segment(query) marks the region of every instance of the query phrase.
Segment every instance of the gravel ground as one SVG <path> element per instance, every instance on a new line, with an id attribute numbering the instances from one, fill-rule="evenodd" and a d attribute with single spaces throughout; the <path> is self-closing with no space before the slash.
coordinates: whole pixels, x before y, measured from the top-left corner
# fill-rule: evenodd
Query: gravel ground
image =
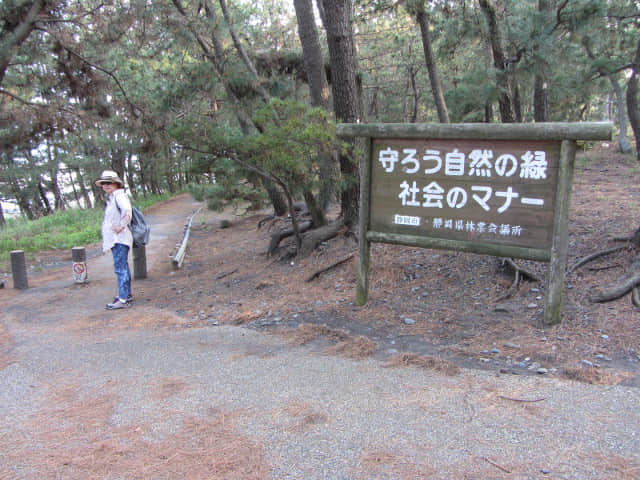
<path id="1" fill-rule="evenodd" d="M 42 406 L 43 393 L 54 386 L 81 385 L 79 396 L 113 393 L 118 399 L 110 419 L 111 428 L 148 424 L 147 436 L 156 442 L 177 431 L 187 416 L 207 417 L 212 410 L 229 412 L 238 431 L 263 445 L 273 479 L 427 478 L 543 478 L 574 479 L 637 478 L 640 447 L 640 391 L 631 388 L 588 385 L 540 377 L 498 376 L 471 370 L 449 378 L 414 368 L 382 368 L 378 361 L 356 361 L 325 355 L 308 347 L 292 348 L 277 338 L 239 327 L 213 327 L 172 331 L 143 330 L 80 338 L 57 334 L 39 335 L 15 348 L 16 361 L 0 372 L 2 435 L 10 438 Z M 183 387 L 168 397 L 153 395 L 158 384 L 169 377 Z M 6 478 L 33 478 L 30 470 L 26 476 L 9 467 Z M 37 448 L 37 431 L 23 447 Z"/>
<path id="2" fill-rule="evenodd" d="M 141 299 L 128 311 L 106 312 L 100 308 L 114 286 L 108 257 L 89 260 L 90 285 L 69 286 L 68 272 L 39 276 L 25 293 L 5 290 L 0 298 L 3 313 L 0 371 L 0 479 L 64 478 L 147 479 L 205 478 L 210 479 L 497 479 L 640 479 L 640 390 L 631 387 L 590 385 L 544 376 L 503 375 L 467 369 L 452 377 L 413 367 L 386 368 L 382 359 L 354 360 L 328 354 L 319 343 L 296 347 L 283 338 L 239 326 L 189 327 L 187 321 L 143 302 L 146 279 L 136 285 Z M 151 258 L 176 239 L 167 233 L 181 224 L 177 218 L 157 227 L 159 242 L 147 251 Z M 150 262 L 152 274 L 160 272 L 164 258 Z"/>

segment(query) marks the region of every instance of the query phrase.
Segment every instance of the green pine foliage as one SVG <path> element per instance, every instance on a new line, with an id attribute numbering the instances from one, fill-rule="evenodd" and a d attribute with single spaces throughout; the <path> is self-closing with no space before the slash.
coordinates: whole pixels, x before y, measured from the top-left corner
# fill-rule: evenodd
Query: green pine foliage
<path id="1" fill-rule="evenodd" d="M 247 153 L 262 168 L 285 182 L 292 193 L 299 193 L 304 189 L 314 190 L 318 185 L 319 166 L 317 162 L 321 155 L 332 151 L 336 146 L 335 124 L 326 111 L 320 108 L 313 108 L 306 104 L 293 100 L 274 99 L 256 112 L 255 120 L 262 128 L 261 134 L 251 137 L 247 145 Z"/>
<path id="2" fill-rule="evenodd" d="M 320 183 L 318 162 L 321 155 L 332 151 L 336 148 L 335 124 L 328 113 L 320 108 L 313 108 L 304 103 L 293 100 L 273 99 L 256 111 L 252 120 L 260 127 L 260 133 L 250 136 L 244 136 L 227 129 L 207 129 L 206 140 L 213 154 L 200 156 L 192 164 L 192 174 L 206 175 L 211 179 L 210 183 L 189 185 L 188 190 L 198 201 L 206 201 L 210 209 L 220 210 L 231 202 L 249 202 L 253 208 L 259 208 L 267 199 L 260 186 L 262 178 L 258 173 L 242 166 L 236 158 L 281 181 L 292 195 L 299 199 L 303 190 L 316 191 Z M 183 125 L 173 130 L 174 134 L 186 139 L 198 136 L 193 126 Z"/>

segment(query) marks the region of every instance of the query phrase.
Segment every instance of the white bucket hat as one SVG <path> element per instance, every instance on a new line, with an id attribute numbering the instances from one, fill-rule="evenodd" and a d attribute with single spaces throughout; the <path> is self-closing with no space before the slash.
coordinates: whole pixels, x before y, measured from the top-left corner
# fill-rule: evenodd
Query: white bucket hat
<path id="1" fill-rule="evenodd" d="M 99 186 L 105 183 L 118 183 L 122 187 L 124 186 L 124 182 L 122 180 L 115 171 L 110 170 L 106 170 L 102 172 L 101 177 L 94 183 Z"/>

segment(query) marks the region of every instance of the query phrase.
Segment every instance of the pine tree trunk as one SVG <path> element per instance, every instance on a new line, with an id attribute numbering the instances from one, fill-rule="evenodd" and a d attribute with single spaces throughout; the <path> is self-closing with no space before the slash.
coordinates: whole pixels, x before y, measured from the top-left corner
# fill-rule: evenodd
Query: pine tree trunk
<path id="1" fill-rule="evenodd" d="M 416 16 L 417 22 L 420 28 L 424 54 L 426 67 L 428 72 L 432 93 L 438 115 L 439 123 L 450 123 L 448 111 L 442 90 L 440 79 L 433 52 L 430 30 L 429 20 L 424 7 L 424 3 L 420 0 Z"/>
<path id="2" fill-rule="evenodd" d="M 302 48 L 304 63 L 308 81 L 311 100 L 311 106 L 320 107 L 330 112 L 329 87 L 319 37 L 313 12 L 312 0 L 293 0 L 298 24 L 298 32 Z M 335 156 L 329 155 L 323 155 L 318 159 L 320 174 L 320 190 L 318 196 L 320 205 L 325 211 L 335 194 L 335 180 L 337 172 Z"/>
<path id="3" fill-rule="evenodd" d="M 408 109 L 409 113 L 408 117 L 410 123 L 415 123 L 417 119 L 419 103 L 419 96 L 416 81 L 416 72 L 413 66 L 411 64 L 408 69 L 408 88 L 410 93 L 407 95 L 411 103 Z"/>
<path id="4" fill-rule="evenodd" d="M 610 75 L 609 79 L 615 94 L 618 125 L 619 129 L 618 142 L 618 151 L 625 154 L 631 153 L 632 149 L 627 137 L 627 127 L 626 110 L 625 97 L 622 88 L 616 78 Z"/>
<path id="5" fill-rule="evenodd" d="M 493 56 L 494 66 L 498 73 L 498 87 L 501 91 L 498 102 L 502 123 L 510 123 L 515 121 L 513 106 L 509 93 L 510 92 L 506 57 L 502 43 L 502 38 L 498 23 L 494 5 L 488 0 L 479 0 L 479 4 L 487 19 L 488 25 L 490 42 Z"/>
<path id="6" fill-rule="evenodd" d="M 640 40 L 639 40 L 633 62 L 632 74 L 627 85 L 627 94 L 626 98 L 627 102 L 627 109 L 630 123 L 633 131 L 636 142 L 636 156 L 638 161 L 640 161 L 640 113 L 638 109 L 638 73 L 640 73 Z"/>
<path id="7" fill-rule="evenodd" d="M 111 153 L 111 169 L 115 171 L 119 175 L 121 179 L 126 180 L 125 173 L 125 164 L 126 152 L 120 148 L 115 148 Z"/>
<path id="8" fill-rule="evenodd" d="M 361 104 L 356 76 L 357 62 L 355 54 L 355 41 L 352 28 L 352 5 L 351 0 L 323 0 L 321 9 L 324 13 L 323 18 L 326 31 L 331 67 L 333 101 L 337 122 L 356 123 L 361 120 Z M 359 195 L 359 169 L 352 150 L 348 153 L 340 152 L 338 156 L 344 186 L 341 192 L 341 213 L 346 225 L 351 226 L 357 224 Z"/>
<path id="9" fill-rule="evenodd" d="M 35 215 L 30 204 L 26 197 L 26 190 L 19 187 L 16 177 L 9 177 L 9 183 L 12 195 L 16 200 L 22 214 L 24 216 L 30 220 L 35 220 Z"/>
<path id="10" fill-rule="evenodd" d="M 238 38 L 232 23 L 231 17 L 228 10 L 227 5 L 225 0 L 218 0 L 231 37 L 235 48 L 243 62 L 249 71 L 252 77 L 255 81 L 255 87 L 261 95 L 262 99 L 265 103 L 269 101 L 270 95 L 258 80 L 258 74 L 255 67 Z M 209 8 L 211 12 L 210 15 L 213 15 L 213 9 L 210 5 Z"/>
<path id="11" fill-rule="evenodd" d="M 534 78 L 534 120 L 537 122 L 547 122 L 550 120 L 549 99 L 548 72 L 548 64 L 545 58 L 544 52 L 539 51 L 539 49 L 535 52 L 540 59 L 537 63 Z M 549 0 L 538 0 L 538 11 L 544 20 L 544 25 L 551 25 L 551 4 Z M 535 43 L 539 46 L 542 42 L 538 41 Z"/>
<path id="12" fill-rule="evenodd" d="M 549 99 L 547 83 L 543 75 L 539 73 L 536 73 L 534 81 L 534 120 L 537 122 L 548 122 L 550 117 L 549 112 Z"/>
<path id="13" fill-rule="evenodd" d="M 305 67 L 309 88 L 312 106 L 317 106 L 329 111 L 330 107 L 329 94 L 329 89 L 321 46 L 313 12 L 313 5 L 311 0 L 294 0 L 294 4 L 298 25 L 298 32 L 302 48 Z"/>
<path id="14" fill-rule="evenodd" d="M 37 188 L 40 199 L 41 210 L 44 215 L 50 215 L 53 211 L 51 205 L 47 197 L 45 189 L 41 182 L 38 182 Z"/>
<path id="15" fill-rule="evenodd" d="M 311 215 L 312 223 L 313 228 L 317 228 L 322 226 L 326 224 L 327 222 L 323 209 L 321 208 L 312 192 L 306 188 L 303 193 L 306 205 Z"/>
<path id="16" fill-rule="evenodd" d="M 375 86 L 373 90 L 367 111 L 367 114 L 371 121 L 378 121 L 378 97 L 379 87 Z"/>
<path id="17" fill-rule="evenodd" d="M 514 82 L 513 89 L 513 98 L 512 105 L 514 117 L 516 122 L 523 122 L 522 115 L 522 107 L 521 103 L 520 90 L 518 84 Z"/>
<path id="18" fill-rule="evenodd" d="M 63 211 L 66 209 L 67 205 L 64 198 L 57 180 L 57 171 L 51 172 L 52 179 L 50 183 L 50 189 L 54 195 L 55 201 L 55 209 L 58 211 Z"/>
<path id="19" fill-rule="evenodd" d="M 274 209 L 274 214 L 277 216 L 281 216 L 285 215 L 288 211 L 288 204 L 286 198 L 274 184 L 266 179 L 262 179 L 262 183 L 270 199 L 272 205 Z"/>
<path id="20" fill-rule="evenodd" d="M 55 157 L 55 149 L 48 140 L 47 143 L 47 150 L 48 162 L 50 166 L 49 172 L 50 180 L 48 183 L 49 191 L 54 195 L 54 209 L 57 211 L 64 211 L 66 208 L 66 203 L 58 183 L 59 164 Z"/>
<path id="21" fill-rule="evenodd" d="M 92 208 L 92 203 L 91 198 L 87 189 L 85 185 L 83 177 L 79 167 L 75 167 L 72 169 L 77 175 L 76 181 L 79 183 L 81 195 L 84 200 L 85 204 L 85 208 L 89 209 Z"/>

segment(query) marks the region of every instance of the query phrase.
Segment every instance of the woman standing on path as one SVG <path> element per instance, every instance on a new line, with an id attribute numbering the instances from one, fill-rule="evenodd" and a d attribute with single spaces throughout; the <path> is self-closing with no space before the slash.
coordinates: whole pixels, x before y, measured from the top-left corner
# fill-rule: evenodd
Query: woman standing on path
<path id="1" fill-rule="evenodd" d="M 114 270 L 117 278 L 118 294 L 111 303 L 105 305 L 108 310 L 127 308 L 131 305 L 131 276 L 128 261 L 128 255 L 133 243 L 132 233 L 128 227 L 131 221 L 132 211 L 131 203 L 124 189 L 124 183 L 115 171 L 105 170 L 95 184 L 100 186 L 107 195 L 107 199 L 102 227 L 103 252 L 111 251 L 113 256 Z"/>

